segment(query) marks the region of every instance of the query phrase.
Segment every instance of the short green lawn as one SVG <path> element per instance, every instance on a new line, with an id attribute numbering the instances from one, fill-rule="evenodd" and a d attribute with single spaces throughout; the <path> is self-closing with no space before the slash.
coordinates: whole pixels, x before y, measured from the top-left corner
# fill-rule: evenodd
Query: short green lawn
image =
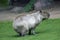
<path id="1" fill-rule="evenodd" d="M 12 23 L 11 21 L 0 21 L 0 40 L 60 40 L 60 19 L 50 19 L 46 20 L 40 23 L 41 24 L 37 26 L 36 31 L 37 34 L 35 35 L 27 35 L 23 37 L 21 37 L 17 36 L 17 33 L 13 30 Z"/>

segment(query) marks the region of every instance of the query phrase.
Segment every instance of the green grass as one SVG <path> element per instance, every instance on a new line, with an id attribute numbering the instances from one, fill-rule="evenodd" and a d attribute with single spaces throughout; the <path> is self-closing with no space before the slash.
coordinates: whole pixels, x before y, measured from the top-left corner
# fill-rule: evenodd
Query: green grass
<path id="1" fill-rule="evenodd" d="M 31 11 L 32 9 L 33 11 L 34 2 L 35 4 L 36 0 L 30 0 L 30 2 L 24 7 L 24 11 L 27 12 Z"/>
<path id="2" fill-rule="evenodd" d="M 33 10 L 33 6 L 35 2 L 35 0 L 29 0 L 31 1 L 27 4 L 26 5 L 24 8 L 25 13 L 26 12 L 30 12 L 29 11 Z M 9 7 L 8 0 L 1 0 L 0 3 L 0 7 L 5 7 L 3 8 L 8 7 Z"/>
<path id="3" fill-rule="evenodd" d="M 12 21 L 0 21 L 0 40 L 60 40 L 60 19 L 50 19 L 46 20 L 42 22 L 37 26 L 36 31 L 37 34 L 35 35 L 27 35 L 23 37 L 18 37 L 17 34 L 13 29 L 12 25 Z"/>
<path id="4" fill-rule="evenodd" d="M 7 7 L 8 5 L 8 0 L 0 0 L 0 7 Z"/>

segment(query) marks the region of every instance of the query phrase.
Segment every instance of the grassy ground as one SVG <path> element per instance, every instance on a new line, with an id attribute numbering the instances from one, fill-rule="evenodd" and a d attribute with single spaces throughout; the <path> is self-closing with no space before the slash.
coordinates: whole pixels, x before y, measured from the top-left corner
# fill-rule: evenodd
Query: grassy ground
<path id="1" fill-rule="evenodd" d="M 38 25 L 38 27 L 36 29 L 36 33 L 38 34 L 34 35 L 26 35 L 25 37 L 21 37 L 17 36 L 17 33 L 13 30 L 12 26 L 12 22 L 10 21 L 2 21 L 4 22 L 0 21 L 0 40 L 60 40 L 60 19 L 49 19 L 44 21 L 40 23 L 42 24 Z"/>
<path id="2" fill-rule="evenodd" d="M 8 0 L 0 0 L 0 7 L 4 7 L 8 6 Z"/>
<path id="3" fill-rule="evenodd" d="M 31 1 L 27 4 L 26 5 L 24 8 L 24 11 L 29 12 L 27 11 L 33 10 L 33 5 L 35 2 L 35 0 L 29 0 Z M 5 8 L 9 7 L 8 0 L 1 0 L 0 2 L 0 6 L 1 8 Z"/>

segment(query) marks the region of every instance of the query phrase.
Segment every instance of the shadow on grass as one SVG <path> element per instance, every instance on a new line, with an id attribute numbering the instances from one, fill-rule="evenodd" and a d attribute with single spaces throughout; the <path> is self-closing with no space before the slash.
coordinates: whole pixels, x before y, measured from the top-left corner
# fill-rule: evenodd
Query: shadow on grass
<path id="1" fill-rule="evenodd" d="M 35 35 L 41 34 L 48 33 L 51 31 L 49 30 L 45 30 L 41 31 L 36 32 L 36 34 Z M 25 36 L 13 35 L 10 37 L 23 37 Z M 27 35 L 30 36 L 34 36 L 33 34 L 29 35 L 29 34 L 24 35 L 27 36 Z"/>
<path id="2" fill-rule="evenodd" d="M 16 34 L 2 34 L 0 37 L 1 38 L 13 38 L 24 37 Z M 36 34 L 35 35 L 42 34 L 49 33 L 51 31 L 49 30 L 42 30 L 40 31 L 36 31 Z M 26 35 L 30 36 L 34 36 L 34 35 L 30 35 L 26 34 L 25 36 L 28 36 Z"/>
<path id="3" fill-rule="evenodd" d="M 19 35 L 13 35 L 10 37 L 22 37 Z"/>

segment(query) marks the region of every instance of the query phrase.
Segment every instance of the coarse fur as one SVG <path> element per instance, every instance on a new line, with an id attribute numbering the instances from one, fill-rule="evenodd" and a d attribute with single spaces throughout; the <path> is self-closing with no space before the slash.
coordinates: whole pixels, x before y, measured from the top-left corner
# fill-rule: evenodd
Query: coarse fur
<path id="1" fill-rule="evenodd" d="M 44 18 L 48 18 L 49 17 L 48 14 L 50 13 L 39 11 L 35 11 L 37 12 L 32 12 L 29 14 L 22 14 L 16 17 L 13 21 L 13 27 L 17 33 L 19 33 L 20 36 L 23 36 L 27 34 L 28 31 L 29 35 L 31 34 L 35 34 L 35 31 L 34 31 L 36 27 L 36 25 L 40 23 Z"/>

